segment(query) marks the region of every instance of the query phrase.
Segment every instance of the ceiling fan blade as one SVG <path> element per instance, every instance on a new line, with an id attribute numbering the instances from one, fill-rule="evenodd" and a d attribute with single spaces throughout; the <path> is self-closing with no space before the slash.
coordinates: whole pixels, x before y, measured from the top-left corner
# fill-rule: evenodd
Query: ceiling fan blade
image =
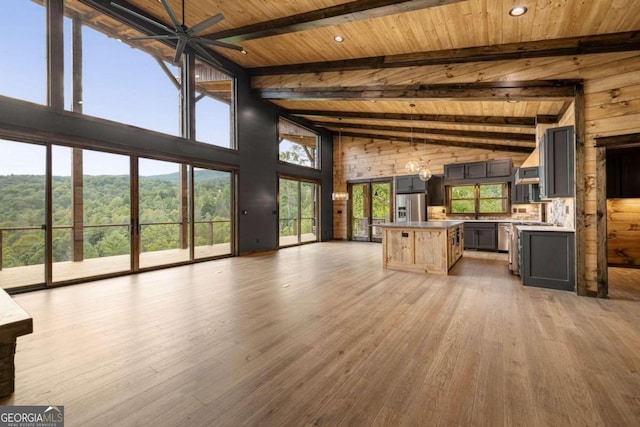
<path id="1" fill-rule="evenodd" d="M 197 43 L 189 43 L 190 46 L 205 59 L 221 67 L 222 67 L 222 65 L 218 60 L 213 57 L 209 51 Z"/>
<path id="2" fill-rule="evenodd" d="M 227 43 L 216 40 L 208 39 L 204 37 L 192 37 L 192 40 L 195 40 L 202 43 L 221 47 L 231 49 L 238 51 L 242 51 L 244 50 L 242 46 Z"/>
<path id="3" fill-rule="evenodd" d="M 188 34 L 196 34 L 216 24 L 225 18 L 224 17 L 223 13 L 219 13 L 195 25 L 188 30 Z"/>
<path id="4" fill-rule="evenodd" d="M 172 33 L 174 30 L 161 23 L 158 22 L 138 13 L 131 10 L 119 4 L 112 2 L 111 5 L 112 6 L 137 18 L 155 26 L 164 30 L 164 31 Z"/>
<path id="5" fill-rule="evenodd" d="M 187 44 L 187 39 L 183 36 L 184 37 L 180 37 L 177 44 L 174 58 L 174 62 L 176 62 L 177 63 L 180 59 L 182 55 Z"/>
<path id="6" fill-rule="evenodd" d="M 178 36 L 174 35 L 158 35 L 156 36 L 149 36 L 131 37 L 126 40 L 130 40 L 135 41 L 138 40 L 167 40 L 178 39 Z"/>
<path id="7" fill-rule="evenodd" d="M 177 29 L 182 27 L 181 23 L 177 18 L 173 11 L 169 5 L 167 0 L 161 0 L 161 2 L 169 17 L 175 28 Z"/>

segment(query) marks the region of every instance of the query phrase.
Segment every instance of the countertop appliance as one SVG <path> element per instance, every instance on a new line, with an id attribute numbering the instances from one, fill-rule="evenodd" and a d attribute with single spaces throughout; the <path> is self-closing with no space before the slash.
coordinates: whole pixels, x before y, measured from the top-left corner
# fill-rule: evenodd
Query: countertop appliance
<path id="1" fill-rule="evenodd" d="M 396 213 L 395 222 L 404 222 L 427 221 L 427 201 L 425 193 L 414 193 L 410 194 L 396 194 Z"/>

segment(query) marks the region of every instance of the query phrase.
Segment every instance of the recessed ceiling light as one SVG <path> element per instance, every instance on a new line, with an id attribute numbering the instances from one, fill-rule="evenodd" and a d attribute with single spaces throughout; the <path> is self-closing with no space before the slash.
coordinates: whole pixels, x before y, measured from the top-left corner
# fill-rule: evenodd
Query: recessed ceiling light
<path id="1" fill-rule="evenodd" d="M 509 15 L 515 17 L 521 16 L 525 14 L 526 13 L 528 9 L 524 6 L 515 6 L 517 7 L 513 7 L 509 12 Z"/>
<path id="2" fill-rule="evenodd" d="M 240 52 L 241 54 L 246 55 L 249 53 L 245 50 L 243 48 Z"/>
<path id="3" fill-rule="evenodd" d="M 343 42 L 344 41 L 344 37 L 339 35 L 335 35 L 337 36 L 334 36 L 334 41 L 338 42 L 339 43 Z"/>

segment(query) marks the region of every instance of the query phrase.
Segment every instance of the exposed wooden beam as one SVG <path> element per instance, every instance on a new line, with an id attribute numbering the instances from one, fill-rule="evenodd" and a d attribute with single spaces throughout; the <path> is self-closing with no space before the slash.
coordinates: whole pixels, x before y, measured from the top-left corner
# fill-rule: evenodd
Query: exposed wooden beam
<path id="1" fill-rule="evenodd" d="M 640 144 L 640 133 L 633 133 L 629 134 L 619 135 L 604 137 L 595 137 L 595 147 L 623 147 L 636 146 Z"/>
<path id="2" fill-rule="evenodd" d="M 352 59 L 261 67 L 257 67 L 250 70 L 252 75 L 271 75 L 312 73 L 406 67 L 506 60 L 590 54 L 598 53 L 632 51 L 640 50 L 640 31 L 626 32 L 566 38 L 560 39 L 523 42 L 465 48 L 371 57 L 356 58 Z"/>
<path id="3" fill-rule="evenodd" d="M 449 115 L 429 114 L 387 113 L 372 113 L 345 111 L 309 110 L 290 110 L 289 113 L 295 116 L 314 117 L 324 117 L 353 118 L 377 120 L 390 120 L 405 121 L 416 120 L 430 122 L 437 122 L 468 125 L 479 125 L 509 127 L 516 127 L 535 128 L 536 122 L 542 124 L 548 124 L 557 123 L 557 117 L 554 115 L 550 115 L 531 117 L 486 116 Z"/>
<path id="4" fill-rule="evenodd" d="M 262 99 L 309 100 L 394 99 L 458 99 L 487 100 L 523 100 L 558 99 L 573 99 L 576 81 L 545 80 L 543 81 L 519 81 L 441 84 L 393 85 L 345 87 L 334 86 L 330 87 L 262 88 L 253 89 L 254 95 Z"/>
<path id="5" fill-rule="evenodd" d="M 534 147 L 525 147 L 486 143 L 442 140 L 430 139 L 423 139 L 421 138 L 419 143 L 424 144 L 451 146 L 467 148 L 482 149 L 497 151 L 518 152 L 531 153 L 534 149 Z M 344 137 L 353 137 L 369 139 L 406 142 L 417 142 L 409 137 L 382 135 L 371 133 L 345 132 L 344 131 L 340 134 Z"/>
<path id="6" fill-rule="evenodd" d="M 314 29 L 364 20 L 439 6 L 458 2 L 463 0 L 357 0 L 320 9 L 236 28 L 209 34 L 206 38 L 232 43 Z"/>
<path id="7" fill-rule="evenodd" d="M 558 118 L 558 122 L 563 118 L 565 114 L 571 106 L 573 100 L 568 100 L 564 102 L 563 105 L 558 113 L 557 118 Z"/>
<path id="8" fill-rule="evenodd" d="M 359 129 L 380 131 L 403 132 L 408 133 L 413 131 L 414 133 L 438 135 L 485 139 L 498 140 L 504 140 L 525 141 L 535 143 L 535 134 L 531 134 L 510 132 L 496 132 L 474 131 L 417 127 L 395 126 L 373 125 L 343 122 L 339 123 L 335 122 L 314 122 L 315 125 L 327 128 Z"/>

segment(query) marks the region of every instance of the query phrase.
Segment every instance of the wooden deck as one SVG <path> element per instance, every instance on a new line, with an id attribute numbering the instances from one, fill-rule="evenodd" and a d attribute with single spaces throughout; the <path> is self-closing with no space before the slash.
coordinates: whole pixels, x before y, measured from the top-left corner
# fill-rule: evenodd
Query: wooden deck
<path id="1" fill-rule="evenodd" d="M 331 242 L 293 247 L 265 254 L 232 258 L 14 296 L 34 319 L 34 334 L 18 338 L 15 394 L 0 405 L 63 404 L 68 426 L 238 426 L 242 425 L 461 426 L 576 426 L 581 425 L 640 426 L 640 311 L 632 289 L 606 300 L 579 297 L 570 292 L 522 287 L 502 260 L 464 256 L 446 277 L 382 269 L 381 245 L 361 242 Z"/>
<path id="2" fill-rule="evenodd" d="M 297 236 L 279 236 L 279 246 L 287 246 L 299 244 Z M 317 236 L 312 233 L 306 233 L 301 235 L 301 243 L 312 242 L 317 241 Z"/>
<path id="3" fill-rule="evenodd" d="M 130 255 L 121 255 L 108 257 L 87 259 L 80 262 L 58 262 L 53 264 L 52 270 L 54 283 L 73 279 L 90 277 L 113 273 L 130 271 Z M 28 266 L 0 269 L 0 288 L 7 289 L 44 283 L 44 264 Z M 140 268 L 144 268 L 169 264 L 189 260 L 189 249 L 173 249 L 163 251 L 145 252 L 140 255 Z M 226 255 L 230 253 L 230 243 L 200 246 L 195 248 L 195 259 Z"/>

